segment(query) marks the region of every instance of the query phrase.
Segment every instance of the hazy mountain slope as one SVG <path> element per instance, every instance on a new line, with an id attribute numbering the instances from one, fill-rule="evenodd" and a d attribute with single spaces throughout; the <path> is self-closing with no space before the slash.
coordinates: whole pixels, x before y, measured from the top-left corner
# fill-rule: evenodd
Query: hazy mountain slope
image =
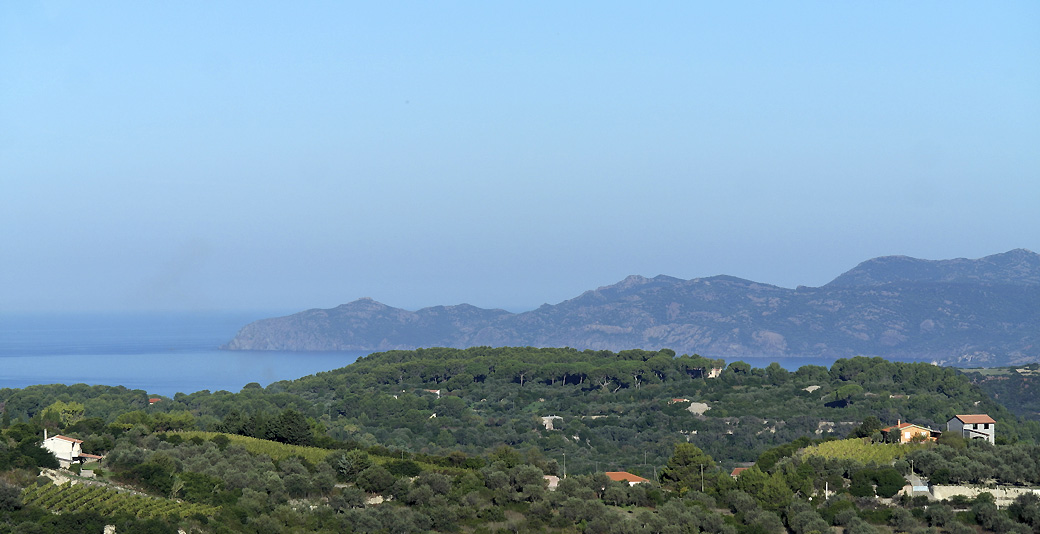
<path id="1" fill-rule="evenodd" d="M 225 348 L 236 350 L 279 350 L 302 351 L 359 350 L 383 350 L 413 348 L 424 346 L 456 346 L 459 341 L 510 313 L 503 310 L 486 310 L 468 305 L 430 307 L 414 312 L 391 307 L 367 298 L 326 310 L 314 309 L 288 316 L 258 321 L 245 326 Z"/>
<path id="2" fill-rule="evenodd" d="M 837 356 L 868 355 L 908 357 L 980 364 L 1005 364 L 1040 360 L 1040 255 L 1020 249 L 975 260 L 964 259 L 936 261 L 890 256 L 866 261 L 822 287 L 787 289 L 727 276 L 687 280 L 664 276 L 649 278 L 633 275 L 618 283 L 589 291 L 572 299 L 519 314 L 464 305 L 407 311 L 363 299 L 328 310 L 311 310 L 286 317 L 262 320 L 247 326 L 226 346 L 231 349 L 262 350 L 380 350 L 426 346 L 559 346 L 610 350 L 666 348 L 718 358 L 757 356 Z"/>
<path id="3" fill-rule="evenodd" d="M 869 260 L 829 282 L 825 287 L 882 285 L 883 284 L 909 282 L 974 283 L 1040 285 L 1040 255 L 1024 249 L 1016 249 L 1005 253 L 992 255 L 979 259 L 961 259 L 933 261 L 917 259 L 904 256 L 888 256 Z"/>

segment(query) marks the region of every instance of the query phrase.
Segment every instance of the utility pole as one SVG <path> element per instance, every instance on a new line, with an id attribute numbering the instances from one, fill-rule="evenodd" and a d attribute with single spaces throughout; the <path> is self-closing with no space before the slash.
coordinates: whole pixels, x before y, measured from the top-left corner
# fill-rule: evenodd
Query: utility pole
<path id="1" fill-rule="evenodd" d="M 564 451 L 563 456 L 563 477 L 566 478 L 566 454 Z"/>
<path id="2" fill-rule="evenodd" d="M 703 472 L 704 464 L 700 464 L 701 478 L 701 493 L 705 492 L 704 491 L 704 481 Z"/>

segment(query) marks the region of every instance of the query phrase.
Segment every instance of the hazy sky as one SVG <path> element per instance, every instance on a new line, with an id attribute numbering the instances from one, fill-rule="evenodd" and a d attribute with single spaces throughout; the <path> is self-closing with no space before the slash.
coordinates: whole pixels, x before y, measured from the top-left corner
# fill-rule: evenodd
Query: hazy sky
<path id="1" fill-rule="evenodd" d="M 405 309 L 457 302 L 519 311 L 567 299 L 634 274 L 691 278 L 727 274 L 787 287 L 821 285 L 870 257 L 899 254 L 929 259 L 975 258 L 1016 248 L 1040 249 L 1040 1 L 1012 2 L 617 2 L 2 2 L 0 8 L 0 311 L 227 309 L 295 310 L 333 306 L 366 296 Z"/>

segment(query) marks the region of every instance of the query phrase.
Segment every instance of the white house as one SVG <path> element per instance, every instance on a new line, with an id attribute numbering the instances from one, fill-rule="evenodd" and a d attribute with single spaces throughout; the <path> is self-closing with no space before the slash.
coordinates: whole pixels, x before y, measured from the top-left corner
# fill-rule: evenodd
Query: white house
<path id="1" fill-rule="evenodd" d="M 51 452 L 58 459 L 60 467 L 68 469 L 72 463 L 99 460 L 103 457 L 90 454 L 83 454 L 81 446 L 84 441 L 60 435 L 47 437 L 46 430 L 43 442 L 41 446 Z"/>
<path id="2" fill-rule="evenodd" d="M 51 452 L 58 460 L 62 468 L 68 468 L 74 462 L 78 461 L 82 453 L 81 445 L 83 441 L 61 435 L 56 435 L 48 437 L 45 431 L 45 438 L 41 446 Z"/>
<path id="3" fill-rule="evenodd" d="M 984 439 L 993 445 L 995 434 L 995 420 L 985 414 L 972 414 L 968 415 L 957 415 L 950 419 L 947 424 L 947 432 L 955 432 L 967 439 Z"/>

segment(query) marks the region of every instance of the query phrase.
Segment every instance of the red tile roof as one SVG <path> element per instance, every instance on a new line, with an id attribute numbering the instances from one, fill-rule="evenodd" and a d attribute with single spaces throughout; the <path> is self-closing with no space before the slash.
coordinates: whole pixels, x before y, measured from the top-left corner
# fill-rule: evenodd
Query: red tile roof
<path id="1" fill-rule="evenodd" d="M 996 421 L 989 416 L 985 414 L 971 414 L 969 415 L 956 415 L 955 418 L 960 420 L 963 423 L 969 424 L 992 423 Z"/>
<path id="2" fill-rule="evenodd" d="M 649 482 L 649 479 L 644 478 L 627 472 L 608 472 L 604 473 L 613 481 L 623 481 L 633 483 Z"/>
<path id="3" fill-rule="evenodd" d="M 53 435 L 55 436 L 51 436 L 51 438 L 64 440 L 67 441 L 75 443 L 84 443 L 82 442 L 84 441 L 60 435 Z"/>
<path id="4" fill-rule="evenodd" d="M 739 476 L 741 473 L 750 468 L 744 467 L 737 467 L 732 470 L 731 475 L 731 476 L 735 478 Z"/>
<path id="5" fill-rule="evenodd" d="M 934 430 L 924 426 L 910 423 L 901 423 L 895 426 L 889 426 L 880 430 L 884 432 L 888 432 L 894 429 L 898 429 L 901 430 L 912 427 L 917 428 L 931 432 L 935 432 Z"/>
<path id="6" fill-rule="evenodd" d="M 900 429 L 900 430 L 912 427 L 920 428 L 926 430 L 932 430 L 925 427 L 919 425 L 908 423 L 901 423 L 894 426 L 890 426 L 880 430 L 886 432 L 895 429 Z"/>

